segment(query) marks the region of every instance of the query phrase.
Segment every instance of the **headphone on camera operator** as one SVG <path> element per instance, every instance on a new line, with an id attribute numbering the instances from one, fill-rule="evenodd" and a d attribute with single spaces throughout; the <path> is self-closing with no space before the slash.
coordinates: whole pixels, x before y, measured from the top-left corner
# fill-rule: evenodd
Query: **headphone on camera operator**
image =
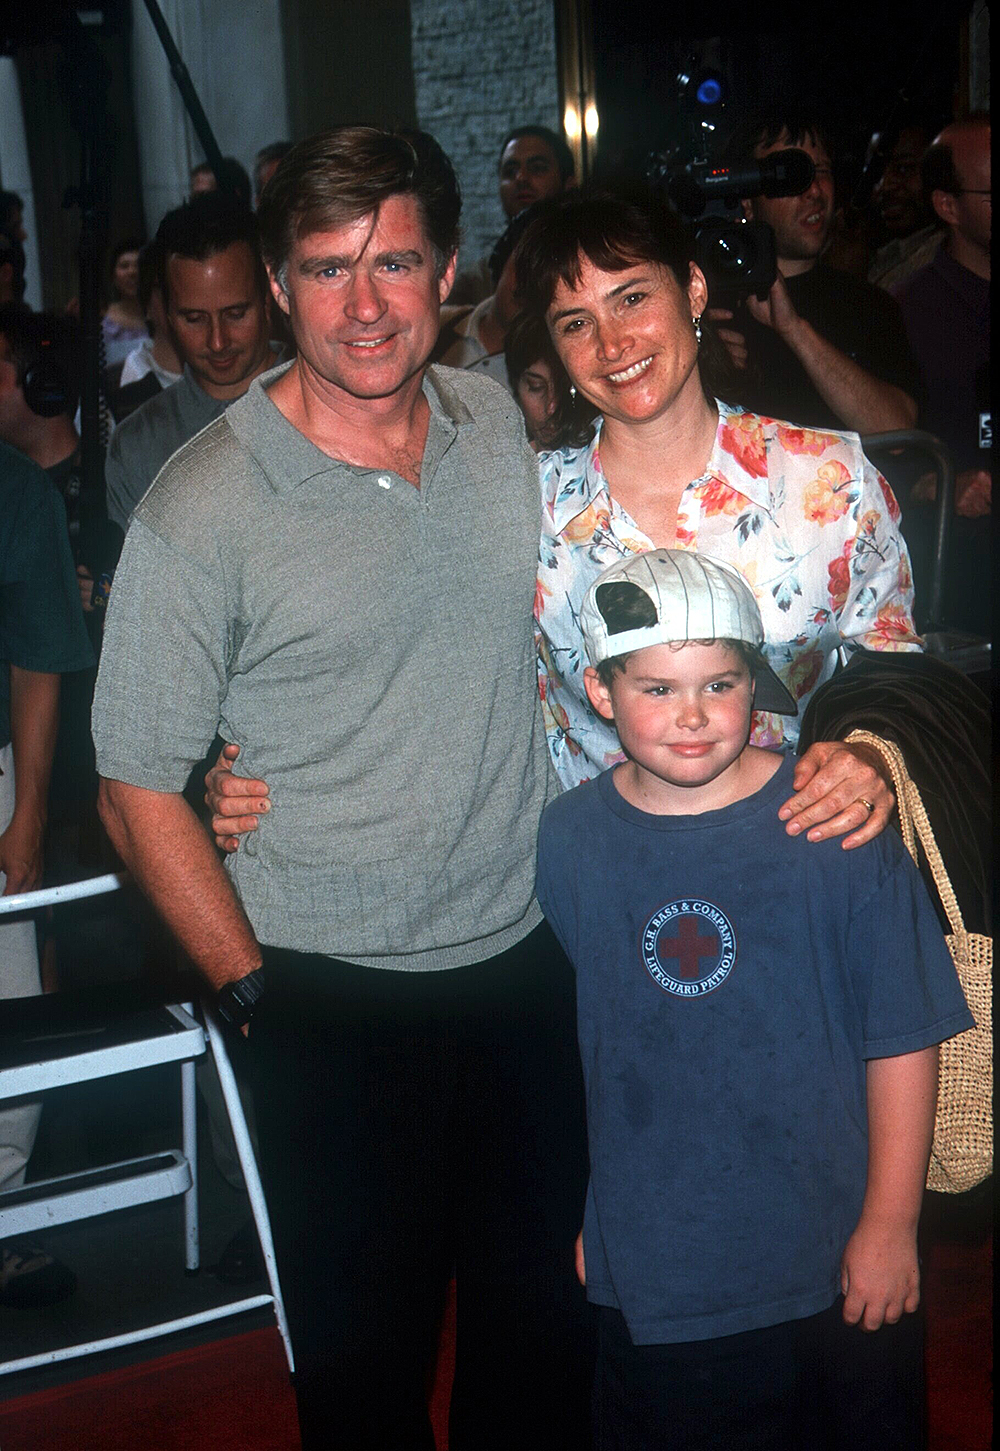
<path id="1" fill-rule="evenodd" d="M 43 334 L 38 341 L 37 357 L 24 367 L 19 379 L 26 403 L 33 413 L 44 418 L 50 418 L 75 411 L 76 397 L 69 387 L 65 373 L 51 349 L 53 345 L 52 338 L 47 334 Z"/>

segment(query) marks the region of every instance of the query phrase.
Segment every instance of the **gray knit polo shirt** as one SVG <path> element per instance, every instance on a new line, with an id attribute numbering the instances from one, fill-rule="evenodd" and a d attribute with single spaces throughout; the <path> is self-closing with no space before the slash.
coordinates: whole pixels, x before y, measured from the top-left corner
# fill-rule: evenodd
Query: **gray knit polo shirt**
<path id="1" fill-rule="evenodd" d="M 103 776 L 157 791 L 178 792 L 218 731 L 241 747 L 239 773 L 269 781 L 272 807 L 228 864 L 259 941 L 393 969 L 441 969 L 481 961 L 511 947 L 542 920 L 533 896 L 537 823 L 549 790 L 548 761 L 536 684 L 532 621 L 540 514 L 537 465 L 513 399 L 491 381 L 447 368 L 430 368 L 423 385 L 432 412 L 419 491 L 392 471 L 357 468 L 329 458 L 286 421 L 266 393 L 284 367 L 270 371 L 169 461 L 136 511 L 112 590 L 93 713 L 98 768 Z"/>

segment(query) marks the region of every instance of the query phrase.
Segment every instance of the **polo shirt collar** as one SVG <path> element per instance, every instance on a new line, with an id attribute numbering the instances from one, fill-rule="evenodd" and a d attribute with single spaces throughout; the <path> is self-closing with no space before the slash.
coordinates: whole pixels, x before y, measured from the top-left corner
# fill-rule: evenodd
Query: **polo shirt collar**
<path id="1" fill-rule="evenodd" d="M 715 399 L 719 421 L 707 469 L 702 479 L 716 478 L 757 505 L 766 506 L 770 500 L 766 466 L 762 477 L 752 465 L 766 456 L 768 435 L 761 417 Z M 602 422 L 599 418 L 593 440 L 582 449 L 575 451 L 582 466 L 582 475 L 574 470 L 570 461 L 563 467 L 567 485 L 560 488 L 551 508 L 555 533 L 559 534 L 577 517 L 609 490 L 599 460 L 599 447 Z M 746 446 L 732 452 L 733 439 Z"/>
<path id="2" fill-rule="evenodd" d="M 267 389 L 292 366 L 292 362 L 285 362 L 255 377 L 244 395 L 229 405 L 225 415 L 237 438 L 262 469 L 276 493 L 287 494 L 309 480 L 326 473 L 347 471 L 357 476 L 378 473 L 380 469 L 353 465 L 327 455 L 288 421 L 268 396 Z M 470 411 L 452 390 L 439 370 L 428 367 L 421 386 L 432 413 L 424 459 L 439 458 L 456 436 L 458 428 L 474 421 Z"/>

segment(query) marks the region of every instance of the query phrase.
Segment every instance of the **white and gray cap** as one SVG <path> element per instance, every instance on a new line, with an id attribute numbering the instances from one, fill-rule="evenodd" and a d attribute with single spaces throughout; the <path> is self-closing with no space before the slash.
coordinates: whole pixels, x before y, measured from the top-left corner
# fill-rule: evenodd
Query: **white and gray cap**
<path id="1" fill-rule="evenodd" d="M 765 636 L 756 597 L 742 574 L 732 565 L 693 551 L 659 549 L 625 557 L 604 570 L 587 592 L 579 615 L 590 661 L 595 666 L 605 660 L 658 644 L 725 639 L 740 640 L 759 652 Z M 755 669 L 755 709 L 797 715 L 797 703 L 780 679 L 762 657 Z M 624 627 L 615 628 L 615 620 L 621 616 L 622 584 L 640 590 L 646 602 L 632 598 L 631 618 Z"/>

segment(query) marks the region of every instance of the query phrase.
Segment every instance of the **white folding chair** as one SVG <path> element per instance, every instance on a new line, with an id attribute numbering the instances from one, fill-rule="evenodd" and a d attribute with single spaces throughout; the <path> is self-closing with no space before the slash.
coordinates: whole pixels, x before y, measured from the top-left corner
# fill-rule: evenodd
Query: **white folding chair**
<path id="1" fill-rule="evenodd" d="M 0 1375 L 123 1346 L 272 1304 L 291 1371 L 294 1364 L 262 1187 L 232 1067 L 213 1007 L 206 1000 L 200 1004 L 205 1026 L 195 1017 L 192 1003 L 82 1013 L 75 1019 L 56 995 L 0 1001 L 0 1100 L 38 1094 L 43 1090 L 176 1061 L 181 1072 L 182 1146 L 174 1149 L 35 1182 L 0 1193 L 0 1241 L 49 1227 L 176 1195 L 184 1197 L 185 1268 L 193 1273 L 199 1266 L 195 1060 L 210 1049 L 217 1070 L 267 1270 L 271 1293 L 247 1297 L 173 1320 L 133 1329 L 115 1336 L 0 1363 Z M 71 884 L 0 898 L 0 915 L 24 912 L 117 890 L 128 880 L 124 874 L 111 874 Z"/>

